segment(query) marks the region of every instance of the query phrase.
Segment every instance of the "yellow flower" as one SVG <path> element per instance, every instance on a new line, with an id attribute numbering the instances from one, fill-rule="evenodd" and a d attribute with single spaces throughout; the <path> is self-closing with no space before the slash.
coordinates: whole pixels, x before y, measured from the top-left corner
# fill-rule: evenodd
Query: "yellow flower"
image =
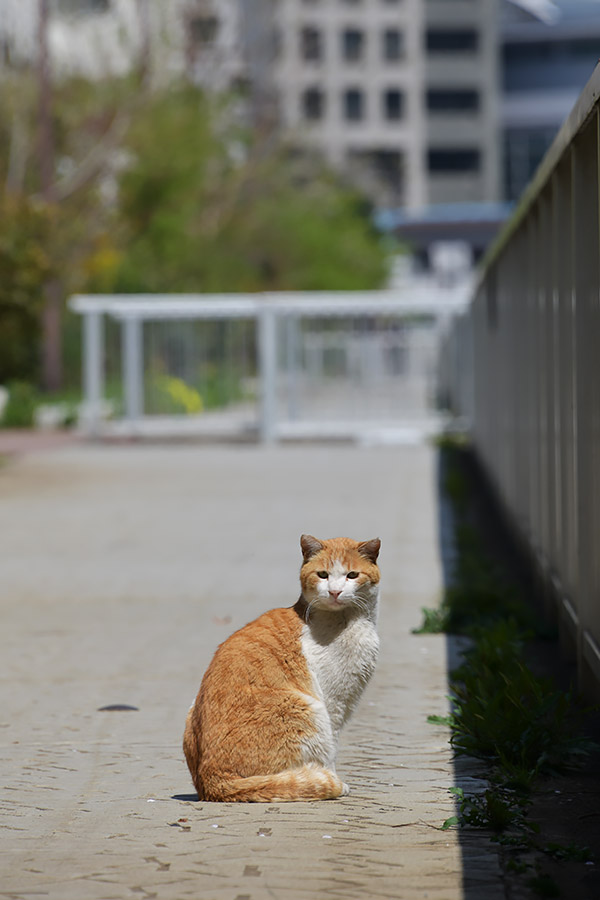
<path id="1" fill-rule="evenodd" d="M 165 391 L 175 403 L 183 407 L 187 415 L 202 412 L 203 408 L 203 401 L 201 396 L 198 391 L 186 384 L 182 379 L 171 376 L 163 376 L 160 380 L 161 385 Z"/>

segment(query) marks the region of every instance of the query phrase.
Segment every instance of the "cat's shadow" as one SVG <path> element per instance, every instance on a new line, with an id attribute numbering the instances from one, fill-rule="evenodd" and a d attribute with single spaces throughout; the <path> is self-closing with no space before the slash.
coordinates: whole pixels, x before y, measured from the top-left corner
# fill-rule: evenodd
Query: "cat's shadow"
<path id="1" fill-rule="evenodd" d="M 172 795 L 171 799 L 180 801 L 189 802 L 194 802 L 199 800 L 197 793 L 190 793 L 188 794 L 180 794 Z"/>

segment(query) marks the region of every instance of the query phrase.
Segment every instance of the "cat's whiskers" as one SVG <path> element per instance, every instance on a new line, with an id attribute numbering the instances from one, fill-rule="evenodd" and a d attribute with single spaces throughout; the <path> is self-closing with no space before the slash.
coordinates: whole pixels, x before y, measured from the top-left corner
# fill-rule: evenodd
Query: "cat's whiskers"
<path id="1" fill-rule="evenodd" d="M 365 613 L 369 613 L 369 605 L 365 598 L 355 595 L 349 599 L 351 604 L 360 610 Z"/>

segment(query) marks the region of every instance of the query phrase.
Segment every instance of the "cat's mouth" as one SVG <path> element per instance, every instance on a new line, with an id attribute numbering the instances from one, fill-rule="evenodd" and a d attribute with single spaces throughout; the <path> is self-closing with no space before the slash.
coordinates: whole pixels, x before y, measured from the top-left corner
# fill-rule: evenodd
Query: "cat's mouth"
<path id="1" fill-rule="evenodd" d="M 344 607 L 347 605 L 347 601 L 345 599 L 329 597 L 324 601 L 325 607 L 332 609 L 339 609 Z"/>

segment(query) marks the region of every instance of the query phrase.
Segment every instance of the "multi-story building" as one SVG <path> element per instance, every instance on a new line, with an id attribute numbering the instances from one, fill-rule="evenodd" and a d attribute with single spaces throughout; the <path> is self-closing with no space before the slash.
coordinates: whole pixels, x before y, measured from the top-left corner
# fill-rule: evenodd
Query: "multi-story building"
<path id="1" fill-rule="evenodd" d="M 243 68 L 242 34 L 238 0 L 142 0 L 48 0 L 47 41 L 52 67 L 56 75 L 75 73 L 94 78 L 124 74 L 137 65 L 150 64 L 157 78 L 186 73 L 189 77 L 216 91 L 225 89 L 241 76 Z M 34 62 L 38 53 L 40 0 L 0 0 L 0 66 L 23 62 Z"/>
<path id="2" fill-rule="evenodd" d="M 497 201 L 499 194 L 498 75 L 498 0 L 168 0 L 51 0 L 48 40 L 55 69 L 95 76 L 126 71 L 146 58 L 165 75 L 184 72 L 199 83 L 220 90 L 238 82 L 247 84 L 256 122 L 277 120 L 296 144 L 315 150 L 369 193 L 379 207 L 417 210 L 440 203 Z M 29 9 L 34 53 L 37 0 L 2 0 Z"/>
<path id="3" fill-rule="evenodd" d="M 336 167 L 350 172 L 376 199 L 395 205 L 419 206 L 426 200 L 426 182 L 423 155 L 425 120 L 422 99 L 424 80 L 424 60 L 422 51 L 424 3 L 419 0 L 279 0 L 275 8 L 275 19 L 278 31 L 278 50 L 273 69 L 280 117 L 285 128 L 301 143 L 317 149 Z"/>
<path id="4" fill-rule="evenodd" d="M 600 55 L 600 4 L 583 0 L 505 0 L 502 10 L 502 68 L 503 74 L 502 119 L 504 162 L 504 192 L 506 199 L 515 201 L 530 179 L 561 125 L 572 108 L 579 94 L 591 75 Z"/>
<path id="5" fill-rule="evenodd" d="M 424 55 L 425 63 L 425 92 L 423 98 L 426 122 L 427 203 L 431 205 L 453 203 L 494 203 L 500 196 L 499 92 L 500 80 L 498 49 L 498 0 L 424 0 L 425 11 Z"/>
<path id="6" fill-rule="evenodd" d="M 282 122 L 300 143 L 320 149 L 332 164 L 353 174 L 380 204 L 417 209 L 433 203 L 461 201 L 496 201 L 498 193 L 497 89 L 498 85 L 496 0 L 278 0 L 272 9 L 280 40 L 273 71 Z"/>

